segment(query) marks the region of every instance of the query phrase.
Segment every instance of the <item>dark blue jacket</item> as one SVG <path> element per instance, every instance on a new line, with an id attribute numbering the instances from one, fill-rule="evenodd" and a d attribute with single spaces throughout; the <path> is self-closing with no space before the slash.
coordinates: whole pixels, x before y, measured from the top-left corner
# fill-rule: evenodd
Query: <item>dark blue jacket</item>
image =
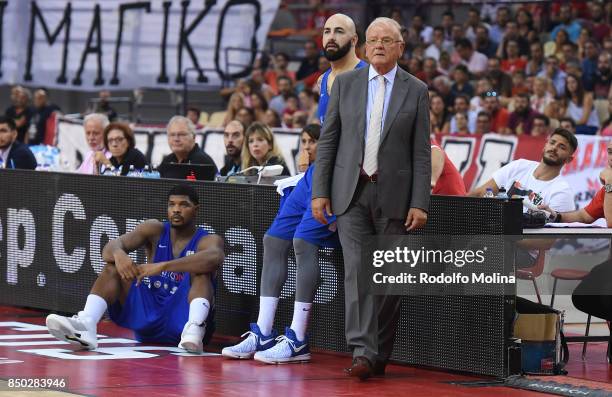
<path id="1" fill-rule="evenodd" d="M 28 147 L 28 146 L 17 141 L 15 141 L 12 146 L 7 159 L 6 168 L 29 169 L 35 170 L 37 166 L 37 162 L 34 155 Z"/>

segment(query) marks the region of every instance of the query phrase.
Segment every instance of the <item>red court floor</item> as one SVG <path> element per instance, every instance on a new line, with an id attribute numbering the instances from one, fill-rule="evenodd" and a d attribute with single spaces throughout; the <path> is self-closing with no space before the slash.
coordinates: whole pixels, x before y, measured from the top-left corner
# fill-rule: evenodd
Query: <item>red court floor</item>
<path id="1" fill-rule="evenodd" d="M 46 331 L 44 324 L 45 313 L 0 306 L 0 379 L 31 377 L 43 378 L 62 377 L 67 380 L 67 392 L 91 396 L 237 396 L 362 396 L 457 396 L 540 396 L 544 394 L 498 386 L 472 387 L 449 384 L 453 381 L 479 380 L 475 377 L 400 365 L 389 365 L 386 377 L 361 382 L 345 376 L 343 369 L 350 361 L 347 356 L 328 353 L 315 353 L 311 364 L 270 366 L 249 361 L 227 360 L 216 354 L 201 356 L 190 355 L 175 347 L 143 345 L 132 340 L 131 332 L 104 320 L 98 328 L 100 339 L 99 351 L 93 352 L 75 352 L 70 345 L 55 340 Z M 606 344 L 600 343 L 590 345 L 587 362 L 581 362 L 579 353 L 581 345 L 572 346 L 572 360 L 569 366 L 571 376 L 606 382 L 612 382 L 612 369 L 605 361 Z M 210 353 L 218 352 L 221 339 L 214 339 L 217 344 L 207 348 Z M 0 396 L 7 389 L 5 384 L 0 390 Z"/>

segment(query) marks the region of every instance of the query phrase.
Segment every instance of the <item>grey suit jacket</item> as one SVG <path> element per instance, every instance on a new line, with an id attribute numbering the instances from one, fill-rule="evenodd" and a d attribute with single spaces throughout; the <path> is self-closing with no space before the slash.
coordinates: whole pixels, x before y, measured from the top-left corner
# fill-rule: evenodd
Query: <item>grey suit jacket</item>
<path id="1" fill-rule="evenodd" d="M 378 154 L 378 204 L 384 217 L 392 219 L 405 219 L 409 208 L 418 208 L 428 211 L 430 198 L 431 158 L 428 90 L 426 85 L 398 67 L 384 124 Z M 344 73 L 336 77 L 332 88 L 324 123 L 318 143 L 312 186 L 312 198 L 330 198 L 334 215 L 341 215 L 347 210 L 353 199 L 362 165 L 365 145 L 367 92 L 368 88 L 368 66 L 360 69 Z"/>

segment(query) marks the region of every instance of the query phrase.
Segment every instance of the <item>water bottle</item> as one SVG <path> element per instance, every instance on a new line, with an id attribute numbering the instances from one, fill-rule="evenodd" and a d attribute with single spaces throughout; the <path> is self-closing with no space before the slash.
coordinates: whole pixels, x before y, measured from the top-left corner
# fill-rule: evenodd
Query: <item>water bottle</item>
<path id="1" fill-rule="evenodd" d="M 484 196 L 486 198 L 493 198 L 495 197 L 493 192 L 492 188 L 488 188 L 487 187 L 486 192 Z"/>
<path id="2" fill-rule="evenodd" d="M 153 167 L 151 172 L 150 174 L 150 178 L 159 179 L 161 177 L 159 171 L 158 172 L 157 167 Z"/>
<path id="3" fill-rule="evenodd" d="M 497 198 L 502 199 L 507 199 L 509 198 L 507 194 L 506 190 L 502 185 L 498 191 Z"/>
<path id="4" fill-rule="evenodd" d="M 127 176 L 130 177 L 137 177 L 134 165 L 132 165 L 134 164 L 130 165 L 129 170 Z"/>
<path id="5" fill-rule="evenodd" d="M 141 172 L 141 177 L 144 178 L 151 178 L 151 173 L 150 169 L 148 165 L 145 165 L 144 169 Z"/>
<path id="6" fill-rule="evenodd" d="M 120 176 L 122 175 L 123 165 L 120 165 L 117 170 L 116 168 L 115 171 L 114 175 L 116 176 Z"/>

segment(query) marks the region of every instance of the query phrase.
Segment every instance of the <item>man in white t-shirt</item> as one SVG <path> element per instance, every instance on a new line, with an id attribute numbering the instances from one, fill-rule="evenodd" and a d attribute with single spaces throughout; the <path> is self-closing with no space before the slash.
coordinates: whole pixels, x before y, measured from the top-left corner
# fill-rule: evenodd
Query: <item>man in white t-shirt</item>
<path id="1" fill-rule="evenodd" d="M 483 197 L 489 187 L 496 195 L 502 185 L 506 189 L 508 196 L 518 195 L 529 199 L 535 206 L 544 204 L 557 211 L 563 212 L 575 210 L 574 194 L 569 184 L 560 173 L 564 165 L 572 161 L 574 153 L 578 145 L 576 137 L 566 129 L 558 128 L 550 136 L 545 145 L 540 162 L 523 159 L 516 159 L 493 173 L 492 178 L 482 185 L 472 190 L 468 195 L 474 197 Z"/>
<path id="2" fill-rule="evenodd" d="M 469 192 L 468 196 L 477 197 L 483 197 L 489 187 L 496 195 L 502 186 L 506 188 L 509 197 L 516 195 L 528 198 L 534 206 L 545 205 L 558 212 L 566 212 L 575 210 L 574 194 L 569 184 L 560 173 L 563 166 L 573 160 L 573 155 L 578 145 L 575 135 L 563 128 L 557 128 L 550 136 L 545 144 L 540 162 L 523 159 L 517 159 L 494 172 L 490 180 Z M 538 249 L 549 249 L 554 240 L 524 240 L 518 243 L 518 247 L 515 253 L 515 262 L 517 267 L 529 267 L 535 264 Z"/>

